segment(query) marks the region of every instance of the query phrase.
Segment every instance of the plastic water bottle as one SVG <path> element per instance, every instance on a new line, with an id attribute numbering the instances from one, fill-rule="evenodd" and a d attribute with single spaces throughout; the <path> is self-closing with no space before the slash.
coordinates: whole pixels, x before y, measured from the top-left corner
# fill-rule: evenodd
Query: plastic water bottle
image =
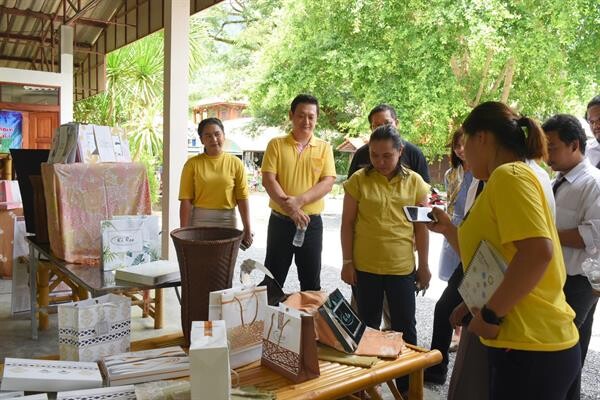
<path id="1" fill-rule="evenodd" d="M 298 225 L 292 242 L 293 246 L 298 247 L 302 247 L 304 240 L 305 237 L 306 227 L 299 226 Z"/>

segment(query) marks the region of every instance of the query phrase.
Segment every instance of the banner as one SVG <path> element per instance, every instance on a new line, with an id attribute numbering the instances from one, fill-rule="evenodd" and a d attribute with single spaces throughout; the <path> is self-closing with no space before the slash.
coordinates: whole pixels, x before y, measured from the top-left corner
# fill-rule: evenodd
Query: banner
<path id="1" fill-rule="evenodd" d="M 20 112 L 12 111 L 0 111 L 0 153 L 8 153 L 10 148 L 19 149 L 22 147 L 22 115 Z"/>

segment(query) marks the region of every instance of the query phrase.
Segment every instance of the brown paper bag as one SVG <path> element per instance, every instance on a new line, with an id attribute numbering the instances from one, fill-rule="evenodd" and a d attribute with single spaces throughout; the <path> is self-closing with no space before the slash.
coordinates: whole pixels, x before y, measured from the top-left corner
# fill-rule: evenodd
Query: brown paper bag
<path id="1" fill-rule="evenodd" d="M 282 305 L 278 307 L 268 306 L 265 310 L 265 330 L 263 334 L 263 348 L 261 364 L 271 369 L 292 381 L 298 383 L 320 376 L 313 317 L 303 312 Z"/>

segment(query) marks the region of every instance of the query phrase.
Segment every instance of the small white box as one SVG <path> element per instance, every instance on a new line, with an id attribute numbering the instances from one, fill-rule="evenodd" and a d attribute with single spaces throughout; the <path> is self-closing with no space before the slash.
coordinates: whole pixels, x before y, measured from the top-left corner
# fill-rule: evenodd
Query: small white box
<path id="1" fill-rule="evenodd" d="M 57 393 L 56 400 L 130 400 L 136 400 L 135 389 L 133 385 L 129 385 L 125 386 L 118 386 L 94 389 L 63 392 Z"/>
<path id="2" fill-rule="evenodd" d="M 186 377 L 190 375 L 189 366 L 189 360 L 187 354 L 178 346 L 127 353 L 104 357 L 100 363 L 108 380 L 108 386 L 126 385 L 161 380 L 171 378 Z"/>
<path id="3" fill-rule="evenodd" d="M 1 386 L 1 390 L 17 390 L 47 392 L 47 391 L 54 392 L 72 390 L 97 388 L 103 386 L 103 380 L 97 364 L 92 362 L 55 361 L 11 358 L 6 358 Z"/>
<path id="4" fill-rule="evenodd" d="M 214 321 L 193 321 L 191 328 L 189 356 L 191 368 L 191 399 L 197 399 L 204 398 L 214 400 L 228 400 L 230 396 L 231 381 L 229 355 L 226 325 L 224 320 L 216 320 Z"/>

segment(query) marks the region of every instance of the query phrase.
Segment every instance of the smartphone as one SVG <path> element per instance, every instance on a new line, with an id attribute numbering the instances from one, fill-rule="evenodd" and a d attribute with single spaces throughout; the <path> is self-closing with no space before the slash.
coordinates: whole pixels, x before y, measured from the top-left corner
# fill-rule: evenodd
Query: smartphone
<path id="1" fill-rule="evenodd" d="M 427 207 L 409 206 L 404 206 L 403 208 L 406 216 L 409 221 L 415 223 L 417 222 L 426 223 L 435 221 L 432 214 L 431 215 L 432 208 Z"/>

